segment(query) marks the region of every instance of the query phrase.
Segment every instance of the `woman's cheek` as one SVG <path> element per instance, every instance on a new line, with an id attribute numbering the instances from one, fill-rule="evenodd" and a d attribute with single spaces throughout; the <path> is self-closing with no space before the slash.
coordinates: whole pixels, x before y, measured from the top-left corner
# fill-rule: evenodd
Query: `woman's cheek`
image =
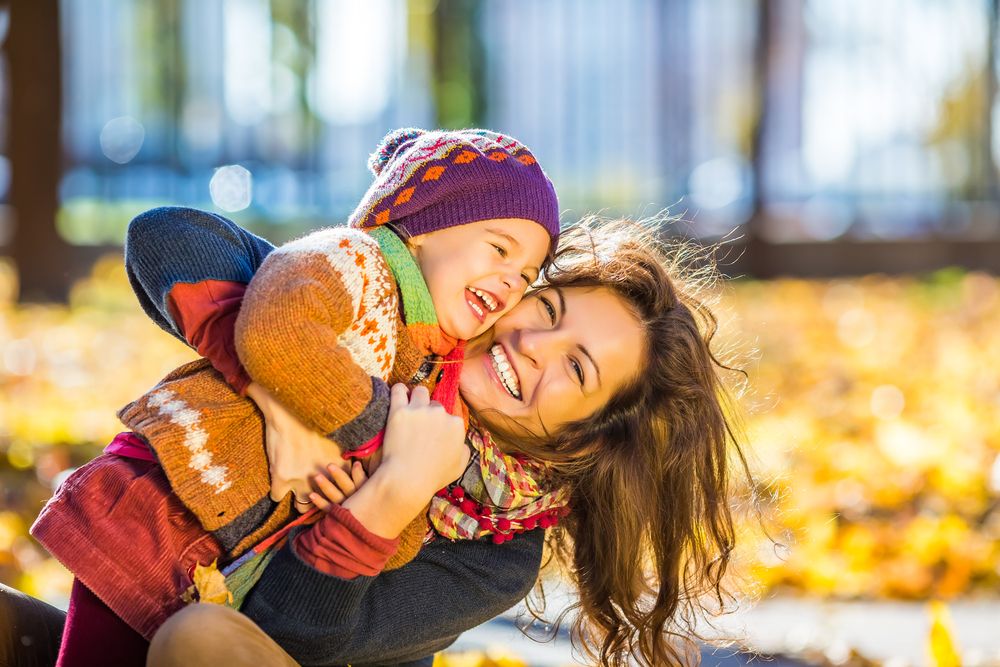
<path id="1" fill-rule="evenodd" d="M 573 396 L 572 387 L 566 382 L 560 382 L 548 386 L 544 404 L 539 403 L 539 412 L 547 424 L 559 424 L 574 420 L 573 412 L 579 412 L 579 403 L 581 399 L 579 395 Z"/>

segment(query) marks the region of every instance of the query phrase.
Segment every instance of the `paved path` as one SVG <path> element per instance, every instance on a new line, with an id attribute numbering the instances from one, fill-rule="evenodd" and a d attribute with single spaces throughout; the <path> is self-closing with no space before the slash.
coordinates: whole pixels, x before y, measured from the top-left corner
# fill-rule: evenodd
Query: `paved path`
<path id="1" fill-rule="evenodd" d="M 575 660 L 565 632 L 551 642 L 537 643 L 527 638 L 518 630 L 512 619 L 505 617 L 491 621 L 463 635 L 449 651 L 487 651 L 496 656 L 509 655 L 525 661 L 532 667 L 573 667 L 587 663 Z M 803 663 L 780 658 L 765 658 L 756 654 L 745 653 L 733 648 L 715 648 L 705 647 L 702 651 L 702 667 L 743 667 L 750 664 L 756 667 L 804 667 Z"/>
<path id="2" fill-rule="evenodd" d="M 837 603 L 795 599 L 776 599 L 763 602 L 756 607 L 727 618 L 722 625 L 728 637 L 740 639 L 742 644 L 762 653 L 800 652 L 806 649 L 821 650 L 835 662 L 853 648 L 865 655 L 886 662 L 887 667 L 920 667 L 927 664 L 926 643 L 929 621 L 926 605 L 919 603 L 873 602 Z M 462 635 L 454 650 L 490 648 L 518 656 L 534 667 L 564 667 L 583 663 L 574 661 L 565 632 L 551 643 L 539 644 L 524 637 L 515 627 L 513 612 Z M 951 604 L 950 611 L 956 638 L 966 665 L 1000 667 L 1000 600 L 986 601 L 964 601 Z M 734 649 L 703 650 L 704 666 L 709 667 L 733 667 L 747 664 L 750 654 L 734 655 Z M 761 662 L 759 658 L 749 663 L 771 667 L 789 667 L 797 663 L 779 659 Z"/>

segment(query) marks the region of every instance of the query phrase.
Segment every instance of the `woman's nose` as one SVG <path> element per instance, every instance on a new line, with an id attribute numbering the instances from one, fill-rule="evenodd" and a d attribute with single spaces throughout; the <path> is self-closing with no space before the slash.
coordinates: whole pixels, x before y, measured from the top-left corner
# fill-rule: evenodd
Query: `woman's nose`
<path id="1" fill-rule="evenodd" d="M 521 330 L 519 337 L 519 351 L 537 367 L 556 354 L 564 342 L 565 335 L 558 330 Z"/>

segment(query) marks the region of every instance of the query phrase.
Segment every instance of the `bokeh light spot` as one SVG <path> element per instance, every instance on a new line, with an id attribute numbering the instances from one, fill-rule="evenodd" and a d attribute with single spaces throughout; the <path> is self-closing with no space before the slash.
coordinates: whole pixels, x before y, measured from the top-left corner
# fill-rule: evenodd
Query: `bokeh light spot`
<path id="1" fill-rule="evenodd" d="M 250 205 L 252 198 L 252 175 L 247 169 L 237 164 L 217 168 L 209 184 L 211 197 L 215 205 L 224 211 L 233 212 L 245 209 Z"/>
<path id="2" fill-rule="evenodd" d="M 870 406 L 872 414 L 877 418 L 886 420 L 897 418 L 902 412 L 905 405 L 905 398 L 901 390 L 893 385 L 882 385 L 873 389 L 870 400 Z"/>
<path id="3" fill-rule="evenodd" d="M 989 479 L 989 487 L 993 494 L 1000 495 L 1000 455 L 997 455 L 992 464 Z"/>
<path id="4" fill-rule="evenodd" d="M 23 520 L 15 513 L 10 511 L 4 511 L 0 513 L 0 551 L 8 551 L 11 547 L 18 536 L 24 532 Z"/>
<path id="5" fill-rule="evenodd" d="M 874 340 L 877 328 L 875 320 L 872 314 L 862 308 L 853 308 L 843 313 L 838 320 L 837 327 L 838 338 L 847 346 L 858 348 L 866 346 Z"/>
<path id="6" fill-rule="evenodd" d="M 126 164 L 137 155 L 143 144 L 145 133 L 143 126 L 135 119 L 129 116 L 121 116 L 107 122 L 100 133 L 100 144 L 102 151 L 106 157 L 119 164 Z"/>
<path id="7" fill-rule="evenodd" d="M 3 351 L 3 361 L 5 369 L 12 375 L 25 376 L 31 375 L 35 369 L 37 357 L 33 344 L 29 339 L 17 339 L 9 342 L 5 347 Z"/>
<path id="8" fill-rule="evenodd" d="M 746 165 L 736 157 L 721 157 L 701 163 L 693 170 L 689 179 L 690 196 L 697 207 L 708 209 L 717 209 L 727 206 L 745 194 L 746 182 Z"/>
<path id="9" fill-rule="evenodd" d="M 35 454 L 33 446 L 28 441 L 18 440 L 11 443 L 6 455 L 11 466 L 17 469 L 26 470 L 32 467 L 35 461 Z"/>

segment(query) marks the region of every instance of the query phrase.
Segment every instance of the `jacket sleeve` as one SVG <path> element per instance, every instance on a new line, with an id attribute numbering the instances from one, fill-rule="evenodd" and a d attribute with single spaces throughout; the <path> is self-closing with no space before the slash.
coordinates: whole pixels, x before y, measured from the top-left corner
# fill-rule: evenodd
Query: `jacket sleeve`
<path id="1" fill-rule="evenodd" d="M 130 222 L 125 243 L 125 266 L 130 283 L 144 311 L 162 328 L 184 342 L 190 344 L 185 332 L 179 328 L 169 306 L 169 296 L 177 284 L 195 284 L 210 280 L 248 284 L 264 259 L 275 248 L 269 242 L 243 229 L 225 217 L 191 208 L 175 207 L 161 207 L 144 212 Z"/>
<path id="2" fill-rule="evenodd" d="M 322 519 L 307 530 L 302 531 L 296 536 L 294 549 L 301 559 L 316 570 L 345 579 L 351 579 L 358 576 L 375 576 L 384 569 L 389 559 L 399 547 L 399 538 L 391 539 L 382 537 L 370 532 L 349 510 L 339 505 L 333 505 Z"/>
<path id="3" fill-rule="evenodd" d="M 448 647 L 461 633 L 500 614 L 524 598 L 536 581 L 541 560 L 544 532 L 537 528 L 499 546 L 487 541 L 436 541 L 424 547 L 415 559 L 403 567 L 371 577 L 358 577 L 348 580 L 324 574 L 306 565 L 289 546 L 284 547 L 275 557 L 241 609 L 303 666 L 354 665 L 393 665 L 422 658 Z"/>
<path id="4" fill-rule="evenodd" d="M 382 254 L 371 238 L 354 230 L 332 228 L 319 231 L 285 245 L 268 256 L 247 288 L 236 324 L 236 351 L 250 378 L 262 386 L 306 426 L 335 440 L 344 450 L 355 450 L 370 442 L 384 427 L 388 416 L 389 390 L 386 382 L 394 358 L 397 314 L 394 285 Z"/>

